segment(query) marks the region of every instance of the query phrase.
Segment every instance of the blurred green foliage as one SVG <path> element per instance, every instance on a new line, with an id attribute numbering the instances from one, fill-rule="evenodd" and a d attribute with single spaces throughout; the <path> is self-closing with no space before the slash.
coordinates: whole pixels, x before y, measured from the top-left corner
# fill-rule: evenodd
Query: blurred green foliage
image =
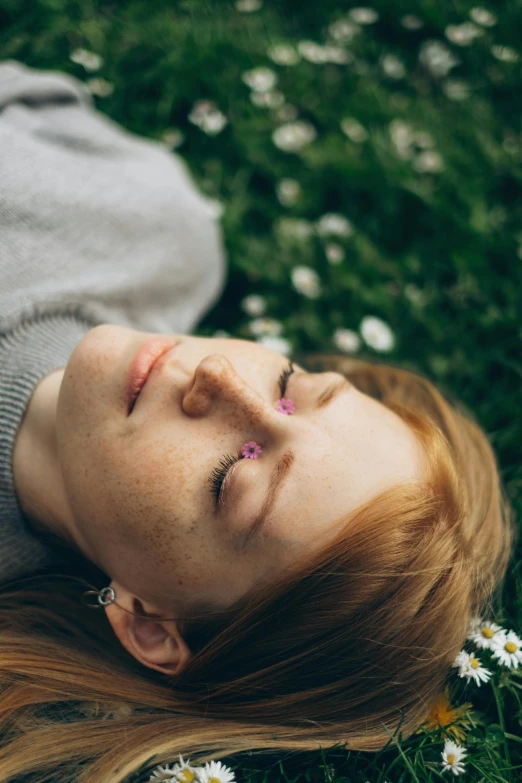
<path id="1" fill-rule="evenodd" d="M 0 59 L 14 58 L 36 68 L 62 70 L 90 84 L 98 108 L 133 132 L 166 142 L 185 160 L 204 194 L 220 202 L 229 273 L 223 297 L 198 327 L 202 335 L 222 330 L 251 339 L 251 318 L 239 305 L 252 292 L 264 298 L 267 316 L 281 322 L 281 334 L 296 351 L 339 351 L 333 338 L 336 328 L 358 331 L 364 316 L 375 315 L 391 327 L 395 346 L 382 357 L 429 375 L 443 390 L 461 399 L 475 414 L 492 439 L 506 488 L 520 520 L 522 502 L 521 418 L 522 338 L 522 46 L 522 4 L 517 0 L 497 0 L 478 24 L 469 0 L 380 0 L 371 4 L 378 17 L 370 23 L 355 23 L 352 11 L 358 4 L 339 0 L 267 0 L 256 10 L 239 10 L 235 3 L 204 0 L 0 0 Z M 521 547 L 520 543 L 505 589 L 506 623 L 522 630 Z M 280 125 L 304 120 L 316 130 L 315 138 L 292 153 L 276 146 L 272 134 Z M 395 781 L 439 779 L 439 773 L 427 770 L 416 748 L 408 763 L 394 753 L 386 774 Z M 271 69 L 278 78 L 265 106 L 255 104 L 242 75 L 259 66 Z M 208 133 L 189 118 L 196 103 L 211 100 L 227 120 L 220 132 Z M 317 297 L 304 296 L 292 286 L 291 270 L 297 266 L 309 266 L 319 275 L 321 291 Z M 327 213 L 342 214 L 354 228 L 348 236 L 320 236 L 316 222 Z M 301 52 L 294 64 L 277 64 L 268 54 L 281 43 Z M 284 178 L 299 182 L 301 196 L 284 205 L 278 197 L 278 187 Z M 374 759 L 361 774 L 335 780 L 383 780 L 384 765 Z M 79 48 L 101 56 L 101 67 L 90 69 L 70 57 Z M 516 780 L 506 772 L 488 773 L 492 753 L 474 780 Z M 288 217 L 308 221 L 308 234 L 300 238 L 280 219 Z M 327 765 L 317 763 L 301 779 L 328 780 Z M 345 258 L 337 263 L 327 261 L 327 244 L 336 244 Z M 511 732 L 520 736 L 521 719 L 512 714 Z M 358 355 L 376 355 L 364 341 Z"/>

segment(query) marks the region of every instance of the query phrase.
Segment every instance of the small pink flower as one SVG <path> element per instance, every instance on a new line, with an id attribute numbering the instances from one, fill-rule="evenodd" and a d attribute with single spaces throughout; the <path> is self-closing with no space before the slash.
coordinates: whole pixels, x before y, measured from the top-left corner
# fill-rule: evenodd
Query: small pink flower
<path id="1" fill-rule="evenodd" d="M 258 455 L 262 452 L 262 449 L 256 442 L 252 441 L 245 444 L 242 448 L 241 455 L 246 459 L 257 459 Z"/>
<path id="2" fill-rule="evenodd" d="M 277 410 L 282 414 L 287 415 L 293 414 L 295 411 L 295 407 L 293 401 L 290 399 L 279 398 Z"/>

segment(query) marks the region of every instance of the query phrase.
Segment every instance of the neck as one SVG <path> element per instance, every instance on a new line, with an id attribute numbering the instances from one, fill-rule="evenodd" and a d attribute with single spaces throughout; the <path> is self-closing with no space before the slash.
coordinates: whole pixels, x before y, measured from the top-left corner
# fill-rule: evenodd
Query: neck
<path id="1" fill-rule="evenodd" d="M 13 456 L 13 472 L 15 487 L 19 503 L 24 513 L 36 528 L 47 532 L 81 552 L 78 532 L 74 523 L 74 518 L 68 501 L 59 460 L 56 435 L 56 420 L 58 395 L 64 372 L 64 368 L 54 371 L 43 379 L 37 386 L 26 410 L 16 437 Z"/>

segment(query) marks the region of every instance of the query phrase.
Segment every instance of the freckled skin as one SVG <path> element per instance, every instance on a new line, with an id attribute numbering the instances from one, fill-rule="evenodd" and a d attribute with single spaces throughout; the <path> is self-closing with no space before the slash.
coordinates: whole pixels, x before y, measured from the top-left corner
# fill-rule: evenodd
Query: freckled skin
<path id="1" fill-rule="evenodd" d="M 40 466 L 33 464 L 17 474 L 20 494 L 37 516 L 38 494 L 48 500 L 41 522 L 71 537 L 77 547 L 110 577 L 145 600 L 168 611 L 188 612 L 201 600 L 222 608 L 231 605 L 258 581 L 271 581 L 298 558 L 309 556 L 337 532 L 340 518 L 383 489 L 405 479 L 420 477 L 423 466 L 422 449 L 406 423 L 380 403 L 351 386 L 321 410 L 313 410 L 314 399 L 339 377 L 336 373 L 308 373 L 296 365 L 284 396 L 295 403 L 295 414 L 282 416 L 277 410 L 279 376 L 289 363 L 284 357 L 250 341 L 166 335 L 181 342 L 170 360 L 152 373 L 131 414 L 127 417 L 126 376 L 137 350 L 154 334 L 105 323 L 90 330 L 74 350 L 66 367 L 55 372 L 37 387 L 24 429 L 17 466 L 30 464 L 33 438 L 47 439 L 49 446 L 45 484 L 39 485 Z M 231 497 L 231 511 L 226 518 L 216 513 L 208 479 L 224 454 L 236 455 L 245 443 L 253 440 L 264 448 L 260 457 L 238 467 L 237 497 Z M 269 519 L 259 539 L 246 549 L 242 548 L 245 537 L 265 498 L 272 469 L 289 447 L 295 451 L 295 461 L 276 501 L 276 514 Z"/>

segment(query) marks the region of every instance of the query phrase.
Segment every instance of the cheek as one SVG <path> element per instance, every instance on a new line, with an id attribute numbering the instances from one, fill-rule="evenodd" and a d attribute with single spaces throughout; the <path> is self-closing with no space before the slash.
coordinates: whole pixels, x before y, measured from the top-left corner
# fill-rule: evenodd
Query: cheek
<path id="1" fill-rule="evenodd" d="M 197 509 L 196 499 L 200 493 L 200 486 L 202 471 L 198 461 L 202 460 L 197 449 L 174 446 L 167 442 L 161 441 L 148 447 L 140 448 L 138 452 L 126 467 L 124 471 L 134 484 L 136 499 L 146 508 L 158 508 L 175 512 L 180 516 L 187 516 L 195 513 Z M 179 442 L 184 443 L 187 439 L 177 437 Z"/>

